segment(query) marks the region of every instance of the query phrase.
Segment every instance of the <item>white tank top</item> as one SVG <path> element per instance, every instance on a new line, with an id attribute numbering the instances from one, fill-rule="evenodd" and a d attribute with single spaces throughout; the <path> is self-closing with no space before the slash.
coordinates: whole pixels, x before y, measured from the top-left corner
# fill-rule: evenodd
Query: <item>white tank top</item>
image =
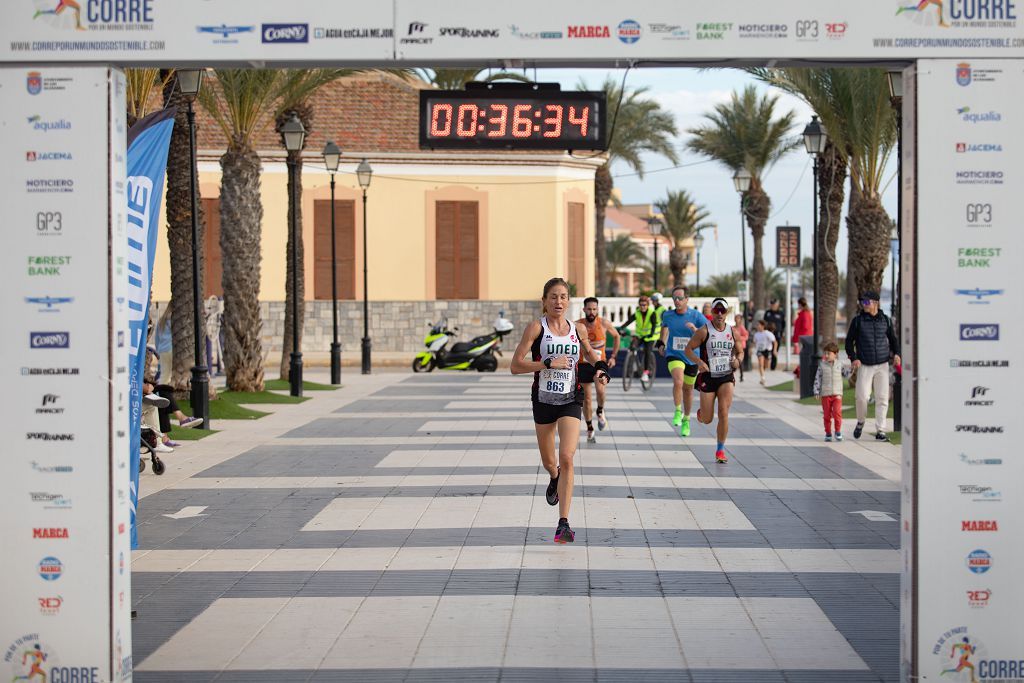
<path id="1" fill-rule="evenodd" d="M 568 322 L 569 333 L 563 336 L 556 335 L 549 327 L 545 315 L 540 320 L 543 329 L 534 344 L 534 358 L 542 363 L 545 359 L 568 355 L 571 367 L 564 369 L 544 369 L 535 374 L 535 400 L 550 405 L 564 405 L 576 401 L 577 369 L 581 347 L 575 324 Z"/>
<path id="2" fill-rule="evenodd" d="M 724 377 L 733 372 L 731 361 L 734 345 L 731 328 L 727 325 L 725 329 L 721 331 L 717 330 L 712 323 L 706 326 L 708 335 L 702 346 L 702 353 L 703 359 L 708 366 L 712 377 Z"/>

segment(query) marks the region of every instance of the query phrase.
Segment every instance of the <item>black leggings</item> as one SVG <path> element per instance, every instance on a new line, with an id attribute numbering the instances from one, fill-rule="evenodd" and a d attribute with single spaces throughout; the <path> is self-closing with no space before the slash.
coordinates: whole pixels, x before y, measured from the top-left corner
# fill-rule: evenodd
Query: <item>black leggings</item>
<path id="1" fill-rule="evenodd" d="M 156 384 L 154 390 L 155 393 L 169 401 L 168 406 L 164 408 L 158 408 L 160 431 L 166 434 L 171 430 L 171 426 L 170 415 L 178 411 L 179 407 L 175 400 L 173 387 L 165 384 Z"/>

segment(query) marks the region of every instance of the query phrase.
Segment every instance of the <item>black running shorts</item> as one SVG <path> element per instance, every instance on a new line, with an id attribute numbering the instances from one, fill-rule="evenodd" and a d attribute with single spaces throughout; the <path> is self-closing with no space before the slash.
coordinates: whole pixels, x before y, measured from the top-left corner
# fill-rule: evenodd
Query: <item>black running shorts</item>
<path id="1" fill-rule="evenodd" d="M 731 372 L 727 375 L 719 377 L 712 377 L 707 371 L 699 374 L 695 385 L 698 390 L 703 393 L 717 393 L 718 389 L 724 384 L 731 383 L 735 384 L 735 374 Z"/>
<path id="2" fill-rule="evenodd" d="M 574 402 L 562 405 L 552 405 L 534 401 L 533 404 L 533 415 L 535 424 L 551 424 L 557 422 L 558 419 L 564 417 L 573 417 L 579 420 L 582 414 L 582 408 L 581 404 Z"/>

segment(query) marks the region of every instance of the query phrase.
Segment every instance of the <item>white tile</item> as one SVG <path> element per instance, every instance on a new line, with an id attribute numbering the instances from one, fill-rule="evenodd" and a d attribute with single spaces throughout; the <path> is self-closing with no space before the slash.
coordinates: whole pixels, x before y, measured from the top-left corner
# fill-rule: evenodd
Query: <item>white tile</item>
<path id="1" fill-rule="evenodd" d="M 323 669 L 396 668 L 406 668 L 410 666 L 439 600 L 437 596 L 404 596 L 400 597 L 369 597 L 364 600 L 337 640 L 327 653 L 320 665 Z M 336 598 L 324 598 L 329 602 Z"/>
<path id="2" fill-rule="evenodd" d="M 786 572 L 791 571 L 772 548 L 713 548 L 714 554 L 724 572 Z"/>
<path id="3" fill-rule="evenodd" d="M 813 600 L 809 598 L 740 598 L 779 668 L 786 670 L 807 669 L 866 669 L 869 668 Z"/>
<path id="4" fill-rule="evenodd" d="M 156 550 L 142 551 L 142 555 L 136 555 L 139 551 L 132 551 L 131 571 L 136 572 L 176 572 L 185 571 L 207 554 L 214 551 L 206 550 L 197 550 L 183 549 L 181 550 Z"/>
<path id="5" fill-rule="evenodd" d="M 234 549 L 226 551 L 209 553 L 199 560 L 188 569 L 192 571 L 251 571 L 272 553 L 271 549 Z"/>
<path id="6" fill-rule="evenodd" d="M 316 669 L 356 611 L 363 598 L 349 597 L 325 600 L 321 598 L 292 598 L 263 628 L 230 664 L 229 670 L 289 670 Z"/>
<path id="7" fill-rule="evenodd" d="M 503 665 L 507 667 L 541 667 L 594 668 L 594 654 L 591 625 L 590 599 L 584 596 L 522 596 L 516 596 Z"/>
<path id="8" fill-rule="evenodd" d="M 862 573 L 901 573 L 901 554 L 899 550 L 872 549 L 840 549 L 835 551 L 848 562 L 855 572 Z"/>
<path id="9" fill-rule="evenodd" d="M 685 571 L 708 572 L 721 572 L 721 567 L 711 548 L 701 547 L 650 547 L 651 555 L 656 567 L 660 571 Z"/>
<path id="10" fill-rule="evenodd" d="M 412 662 L 412 668 L 442 668 L 495 667 L 502 661 L 512 615 L 515 597 L 511 595 L 490 596 L 450 596 L 440 600 Z"/>

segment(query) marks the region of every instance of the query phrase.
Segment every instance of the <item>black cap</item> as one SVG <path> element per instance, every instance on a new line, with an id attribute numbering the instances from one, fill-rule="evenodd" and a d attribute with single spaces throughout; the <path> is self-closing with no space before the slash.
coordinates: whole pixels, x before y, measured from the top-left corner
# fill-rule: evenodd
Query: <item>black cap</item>
<path id="1" fill-rule="evenodd" d="M 861 293 L 860 299 L 863 300 L 880 301 L 879 293 L 874 290 L 866 290 Z"/>

